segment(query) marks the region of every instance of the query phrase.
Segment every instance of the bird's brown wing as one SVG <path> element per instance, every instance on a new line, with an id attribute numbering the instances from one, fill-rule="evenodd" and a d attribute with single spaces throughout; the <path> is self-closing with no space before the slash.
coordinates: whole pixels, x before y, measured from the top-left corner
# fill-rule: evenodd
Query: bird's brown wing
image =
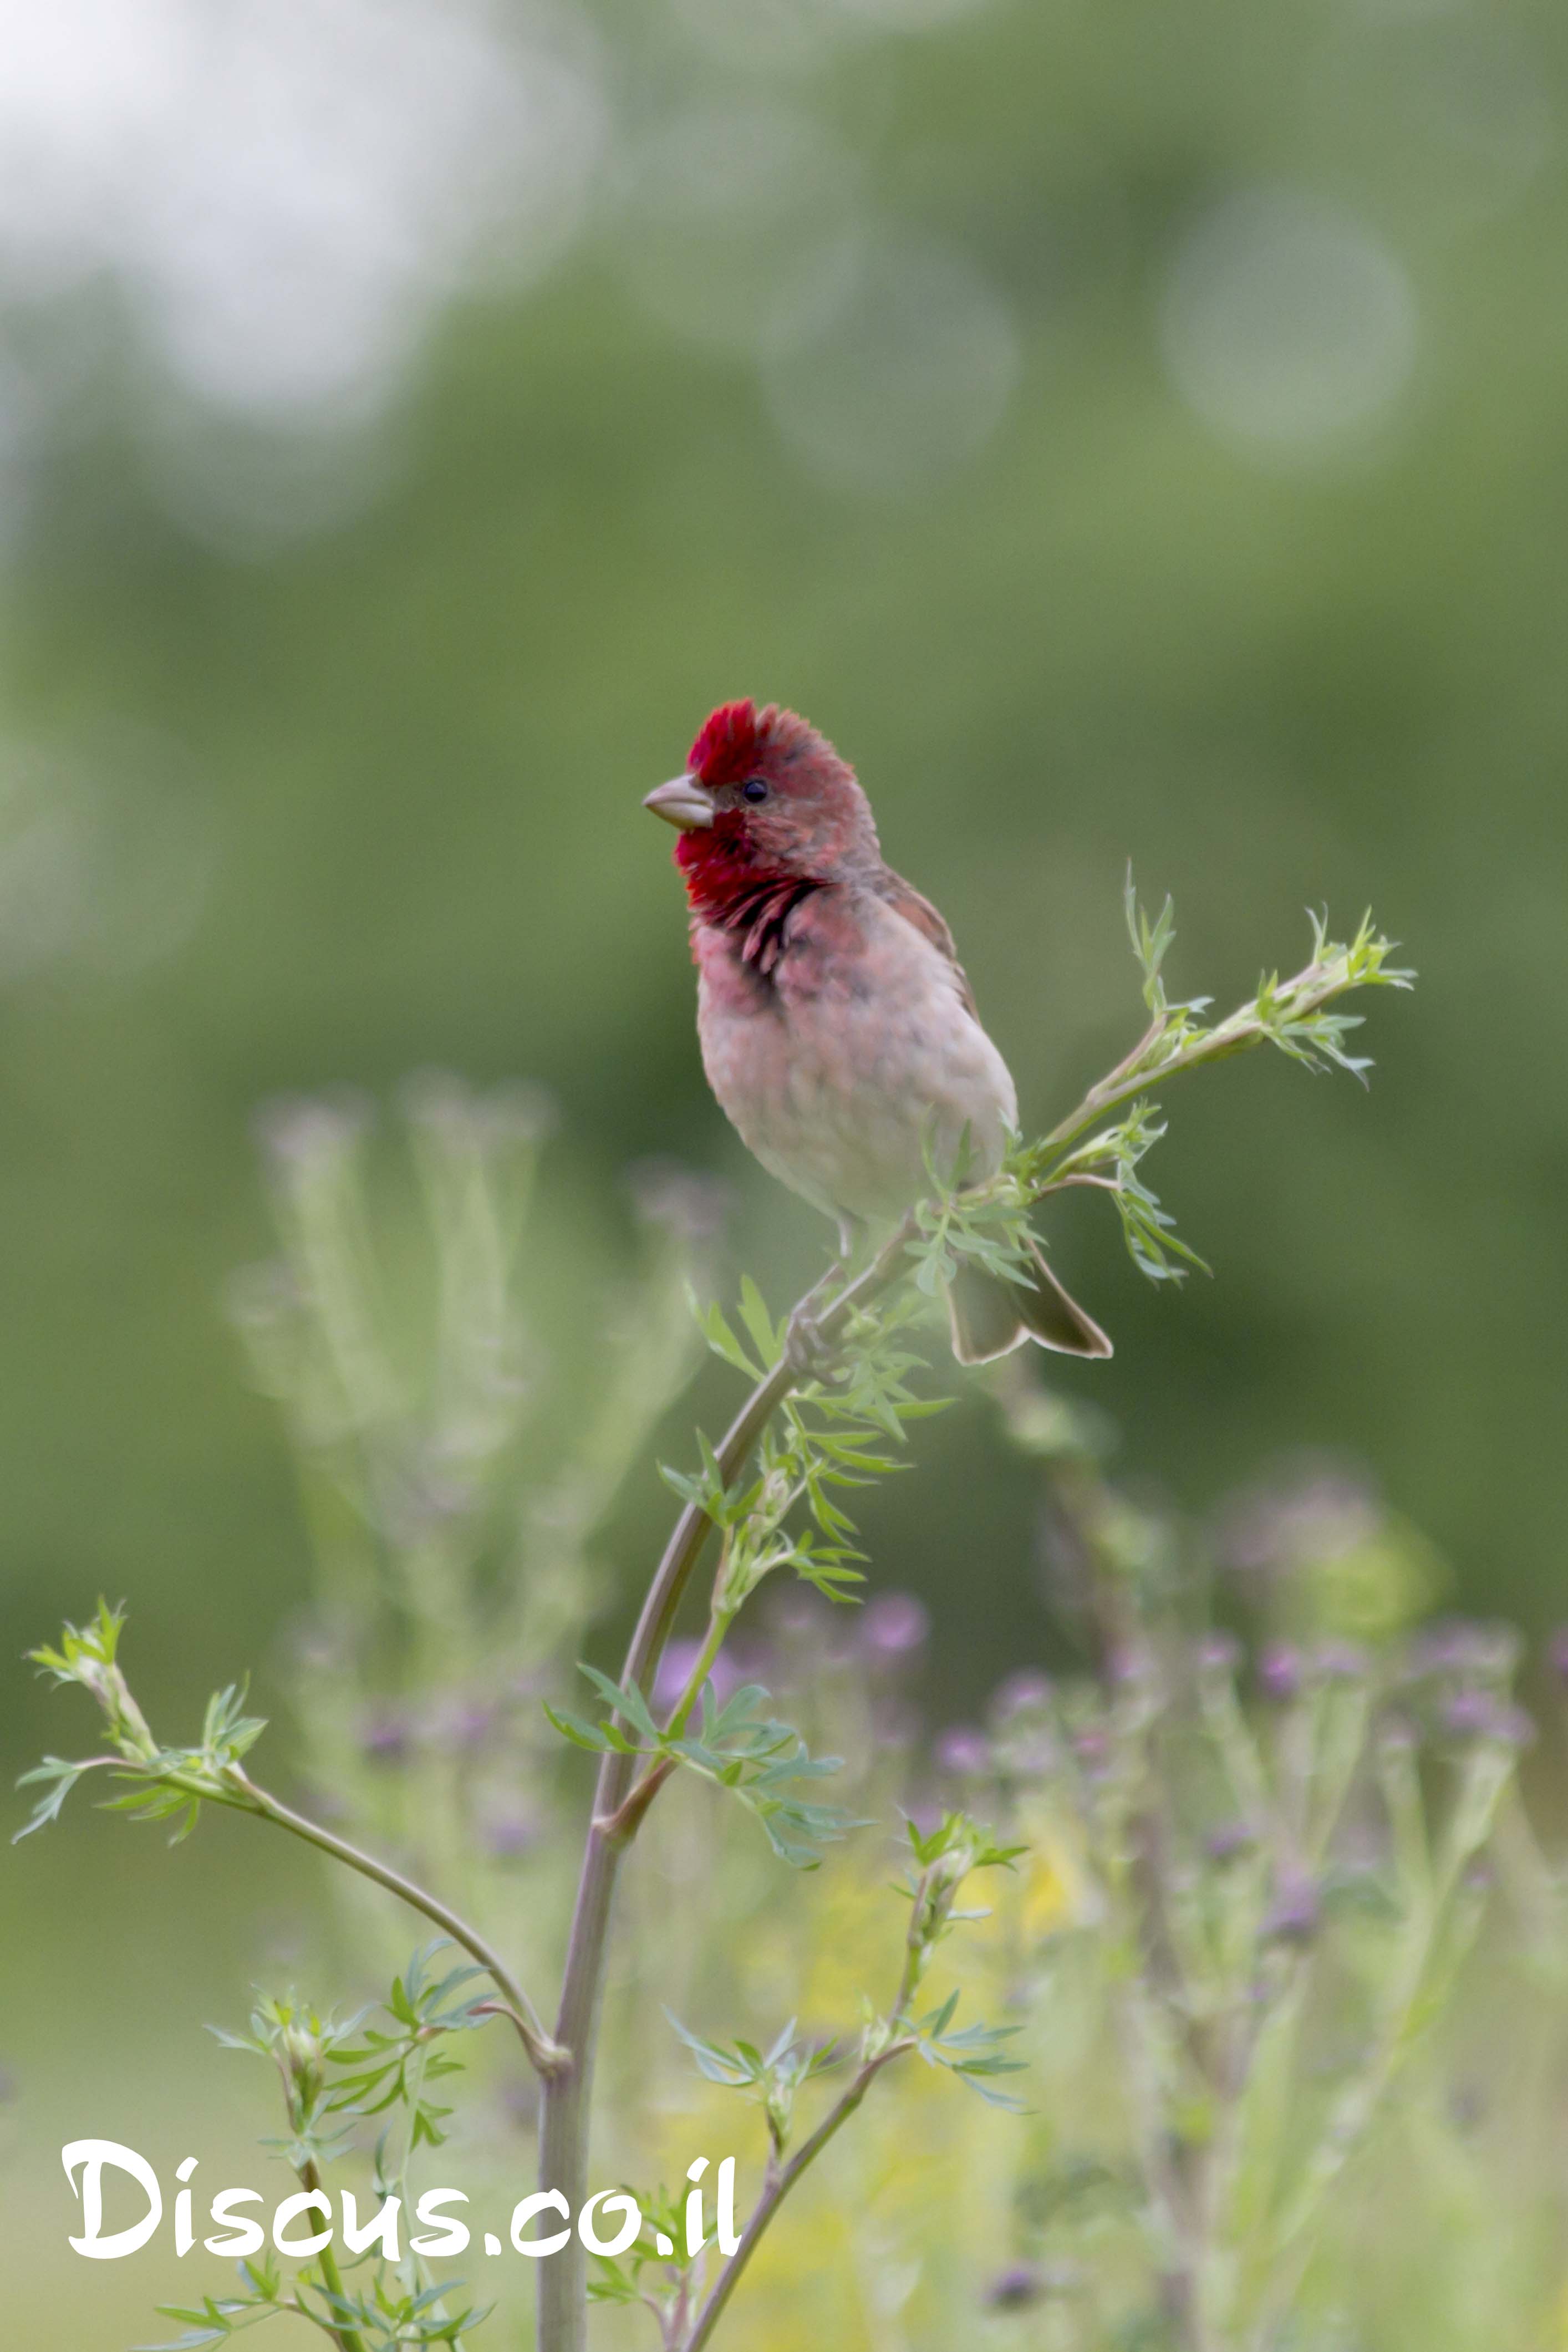
<path id="1" fill-rule="evenodd" d="M 879 895 L 910 925 L 936 948 L 953 971 L 962 1003 L 978 1023 L 978 1010 L 971 985 L 958 959 L 950 928 L 935 907 L 901 877 L 886 867 L 878 886 Z"/>

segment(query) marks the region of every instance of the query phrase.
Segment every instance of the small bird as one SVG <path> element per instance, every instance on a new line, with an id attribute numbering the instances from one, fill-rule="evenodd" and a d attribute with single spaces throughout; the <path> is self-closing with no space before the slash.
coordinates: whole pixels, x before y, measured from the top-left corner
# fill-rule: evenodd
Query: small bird
<path id="1" fill-rule="evenodd" d="M 819 732 L 792 710 L 743 699 L 716 708 L 695 738 L 686 772 L 647 793 L 643 804 L 680 832 L 673 856 L 685 882 L 699 985 L 698 1029 L 705 1071 L 721 1108 L 762 1165 L 837 1223 L 847 1259 L 865 1229 L 890 1226 L 931 1187 L 927 1154 L 938 1168 L 955 1167 L 962 1150 L 973 1182 L 996 1172 L 1017 1118 L 1016 1087 L 1001 1055 L 984 1029 L 946 923 L 931 904 L 884 863 L 869 803 L 852 769 Z M 1073 1355 L 1108 1358 L 1111 1342 L 1059 1283 L 1033 1244 L 1026 1281 L 1015 1283 L 965 1265 L 949 1290 L 953 1353 L 966 1365 L 990 1361 L 1030 1339 Z"/>

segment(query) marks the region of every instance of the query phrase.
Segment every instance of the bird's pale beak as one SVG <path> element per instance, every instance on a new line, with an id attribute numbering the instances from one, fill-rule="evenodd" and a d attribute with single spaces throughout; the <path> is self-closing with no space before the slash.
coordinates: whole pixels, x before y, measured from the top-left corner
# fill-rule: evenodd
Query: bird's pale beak
<path id="1" fill-rule="evenodd" d="M 689 774 L 684 773 L 656 788 L 643 798 L 643 805 L 668 823 L 682 831 L 711 825 L 716 812 L 710 795 Z"/>

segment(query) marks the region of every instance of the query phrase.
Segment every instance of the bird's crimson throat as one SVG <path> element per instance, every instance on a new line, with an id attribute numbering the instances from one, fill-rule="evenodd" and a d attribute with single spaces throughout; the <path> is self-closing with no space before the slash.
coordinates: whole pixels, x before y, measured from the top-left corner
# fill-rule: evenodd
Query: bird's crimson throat
<path id="1" fill-rule="evenodd" d="M 675 859 L 682 872 L 694 922 L 735 935 L 742 961 L 767 978 L 784 951 L 787 921 L 796 907 L 821 886 L 815 880 L 756 860 L 742 830 L 721 821 L 711 829 L 684 834 L 676 845 Z"/>

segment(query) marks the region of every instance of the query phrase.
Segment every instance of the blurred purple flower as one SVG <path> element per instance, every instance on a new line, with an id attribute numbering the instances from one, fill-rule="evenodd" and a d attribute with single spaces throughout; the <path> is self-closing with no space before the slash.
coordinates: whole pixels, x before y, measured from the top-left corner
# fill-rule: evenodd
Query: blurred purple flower
<path id="1" fill-rule="evenodd" d="M 1118 1688 L 1131 1689 L 1152 1682 L 1157 1675 L 1159 1663 L 1153 1652 L 1145 1643 L 1121 1642 L 1111 1645 L 1106 1659 L 1106 1675 L 1110 1683 Z"/>
<path id="2" fill-rule="evenodd" d="M 532 1816 L 515 1811 L 492 1816 L 481 1824 L 480 1836 L 486 1851 L 497 1860 L 515 1859 L 531 1851 L 537 1843 L 540 1835 L 539 1824 Z"/>
<path id="3" fill-rule="evenodd" d="M 1329 1638 L 1319 1642 L 1313 1648 L 1310 1661 L 1313 1671 L 1323 1679 L 1354 1681 L 1363 1679 L 1371 1667 L 1367 1652 L 1360 1644 L 1342 1639 Z"/>
<path id="4" fill-rule="evenodd" d="M 1519 1641 L 1513 1629 L 1504 1624 L 1451 1617 L 1424 1630 L 1413 1638 L 1406 1654 L 1407 1671 L 1417 1675 L 1450 1673 L 1483 1679 L 1504 1677 L 1511 1672 L 1518 1661 Z"/>
<path id="5" fill-rule="evenodd" d="M 1499 1704 L 1493 1694 L 1474 1686 L 1467 1686 L 1452 1693 L 1443 1704 L 1440 1718 L 1444 1728 L 1450 1736 L 1458 1738 L 1481 1738 L 1493 1736 L 1500 1711 Z"/>
<path id="6" fill-rule="evenodd" d="M 1444 1711 L 1445 1727 L 1461 1737 L 1468 1731 L 1522 1751 L 1531 1747 L 1537 1738 L 1537 1727 L 1532 1717 L 1523 1706 L 1489 1693 L 1462 1692 L 1455 1695 Z M 1468 1700 L 1480 1700 L 1479 1708 L 1461 1704 Z"/>
<path id="7" fill-rule="evenodd" d="M 660 1663 L 652 1694 L 655 1708 L 668 1708 L 677 1702 L 700 1658 L 702 1645 L 699 1640 L 683 1638 L 670 1643 Z M 721 1653 L 709 1675 L 718 1704 L 721 1706 L 742 1684 L 753 1678 L 761 1664 L 762 1652 L 742 1646 Z"/>
<path id="8" fill-rule="evenodd" d="M 1223 1565 L 1236 1574 L 1285 1579 L 1310 1563 L 1340 1558 L 1375 1533 L 1383 1513 L 1376 1488 L 1356 1466 L 1331 1457 L 1308 1454 L 1284 1463 L 1273 1475 L 1238 1492 L 1221 1511 L 1216 1547 Z"/>
<path id="9" fill-rule="evenodd" d="M 1568 1686 L 1568 1626 L 1559 1626 L 1551 1634 L 1546 1644 L 1545 1656 L 1550 1670 L 1560 1682 Z"/>
<path id="10" fill-rule="evenodd" d="M 952 1727 L 939 1734 L 934 1748 L 935 1759 L 942 1770 L 963 1777 L 980 1777 L 992 1769 L 992 1753 L 989 1742 L 982 1732 L 971 1727 Z"/>
<path id="11" fill-rule="evenodd" d="M 443 1709 L 437 1722 L 437 1732 L 442 1744 L 454 1750 L 473 1750 L 482 1746 L 489 1735 L 495 1717 L 495 1709 L 489 1703 L 458 1697 Z"/>
<path id="12" fill-rule="evenodd" d="M 1535 1718 L 1528 1708 L 1500 1706 L 1498 1709 L 1498 1722 L 1493 1723 L 1493 1739 L 1501 1741 L 1509 1748 L 1532 1748 L 1538 1736 L 1535 1727 Z"/>
<path id="13" fill-rule="evenodd" d="M 1031 2265 L 1018 2264 L 1001 2273 L 985 2290 L 984 2302 L 988 2308 L 1002 2311 L 1026 2310 L 1041 2301 L 1047 2290 L 1040 2273 Z"/>
<path id="14" fill-rule="evenodd" d="M 997 1688 L 991 1700 L 990 1710 L 993 1721 L 1005 1724 L 1023 1715 L 1037 1714 L 1048 1707 L 1054 1694 L 1054 1686 L 1049 1676 L 1038 1669 L 1021 1669 L 1009 1675 Z"/>
<path id="15" fill-rule="evenodd" d="M 1275 1900 L 1263 1924 L 1264 1937 L 1283 1942 L 1306 1943 L 1315 1934 L 1321 1916 L 1321 1903 L 1318 1886 L 1310 1874 L 1297 1871 L 1283 1872 L 1277 1883 Z"/>
<path id="16" fill-rule="evenodd" d="M 1218 1824 L 1204 1840 L 1205 1853 L 1215 1862 L 1226 1863 L 1255 1849 L 1258 1842 L 1257 1832 L 1253 1825 L 1242 1819 Z"/>
<path id="17" fill-rule="evenodd" d="M 412 1727 L 406 1714 L 386 1708 L 372 1716 L 362 1725 L 359 1736 L 360 1751 L 369 1761 L 392 1762 L 406 1754 L 412 1738 Z"/>
<path id="18" fill-rule="evenodd" d="M 928 1639 L 931 1628 L 930 1613 L 916 1595 L 896 1591 L 878 1594 L 868 1602 L 860 1615 L 858 1628 L 862 1650 L 876 1662 L 896 1661 L 920 1649 Z"/>
<path id="19" fill-rule="evenodd" d="M 1223 1631 L 1214 1631 L 1199 1638 L 1194 1645 L 1194 1662 L 1200 1672 L 1218 1675 L 1234 1673 L 1241 1660 L 1241 1645 L 1234 1636 Z"/>
<path id="20" fill-rule="evenodd" d="M 1303 1662 L 1300 1652 L 1293 1643 L 1275 1640 L 1266 1645 L 1258 1663 L 1258 1678 L 1260 1689 L 1268 1698 L 1278 1703 L 1287 1703 L 1299 1696 L 1303 1682 Z"/>

